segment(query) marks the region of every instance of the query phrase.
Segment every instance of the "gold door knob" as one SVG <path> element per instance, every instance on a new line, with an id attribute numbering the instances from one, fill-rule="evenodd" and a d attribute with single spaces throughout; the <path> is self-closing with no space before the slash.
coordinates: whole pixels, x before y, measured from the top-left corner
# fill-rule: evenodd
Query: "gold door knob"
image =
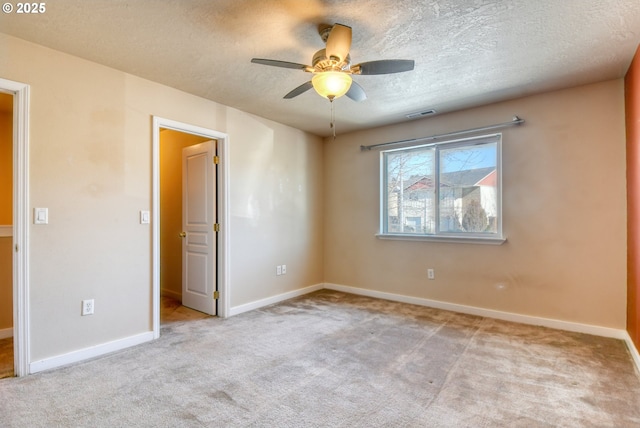
<path id="1" fill-rule="evenodd" d="M 180 232 L 179 235 L 179 237 L 184 238 L 186 237 L 186 232 Z"/>

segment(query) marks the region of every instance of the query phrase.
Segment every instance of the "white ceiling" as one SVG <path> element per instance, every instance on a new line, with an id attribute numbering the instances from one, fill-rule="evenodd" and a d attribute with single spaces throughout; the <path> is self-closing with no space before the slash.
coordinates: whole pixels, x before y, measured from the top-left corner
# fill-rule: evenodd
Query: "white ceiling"
<path id="1" fill-rule="evenodd" d="M 325 47 L 317 32 L 318 24 L 338 22 L 353 27 L 352 63 L 383 59 L 415 59 L 415 71 L 397 74 L 355 77 L 369 97 L 359 104 L 343 96 L 335 102 L 338 133 L 407 120 L 405 114 L 433 108 L 442 113 L 529 94 L 623 77 L 640 41 L 640 0 L 214 0 L 47 0 L 45 14 L 35 15 L 0 14 L 0 31 L 189 92 L 226 105 L 320 135 L 329 135 L 330 105 L 311 90 L 289 101 L 281 98 L 292 89 L 311 79 L 309 73 L 249 63 L 252 56 L 308 64 L 316 51 Z"/>

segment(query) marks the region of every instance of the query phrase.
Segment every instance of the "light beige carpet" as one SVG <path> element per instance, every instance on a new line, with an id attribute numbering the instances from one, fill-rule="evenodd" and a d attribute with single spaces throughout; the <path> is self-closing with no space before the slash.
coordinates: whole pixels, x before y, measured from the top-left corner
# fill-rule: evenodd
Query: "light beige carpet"
<path id="1" fill-rule="evenodd" d="M 96 426 L 101 427 L 481 427 L 628 427 L 640 426 L 640 380 L 623 341 L 523 325 L 323 290 L 312 294 L 227 319 L 209 318 L 165 325 L 159 340 L 88 362 L 26 377 L 0 380 L 0 427 Z"/>

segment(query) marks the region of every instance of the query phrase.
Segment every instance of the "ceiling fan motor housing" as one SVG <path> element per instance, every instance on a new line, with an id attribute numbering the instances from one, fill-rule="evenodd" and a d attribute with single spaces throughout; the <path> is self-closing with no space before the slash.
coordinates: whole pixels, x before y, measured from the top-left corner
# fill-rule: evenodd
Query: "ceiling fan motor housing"
<path id="1" fill-rule="evenodd" d="M 325 49 L 321 49 L 314 54 L 312 61 L 312 65 L 316 72 L 331 71 L 349 71 L 351 66 L 350 61 L 350 55 L 348 55 L 344 61 L 340 62 L 334 59 L 327 58 Z"/>

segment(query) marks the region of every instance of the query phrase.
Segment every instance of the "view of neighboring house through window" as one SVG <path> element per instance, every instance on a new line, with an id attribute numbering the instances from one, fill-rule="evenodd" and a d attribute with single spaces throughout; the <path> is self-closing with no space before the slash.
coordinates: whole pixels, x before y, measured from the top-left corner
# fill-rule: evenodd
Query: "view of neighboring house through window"
<path id="1" fill-rule="evenodd" d="M 468 237 L 502 237 L 500 203 L 501 199 L 500 174 L 501 134 L 383 151 L 381 164 L 382 168 L 382 235 L 394 235 Z"/>

